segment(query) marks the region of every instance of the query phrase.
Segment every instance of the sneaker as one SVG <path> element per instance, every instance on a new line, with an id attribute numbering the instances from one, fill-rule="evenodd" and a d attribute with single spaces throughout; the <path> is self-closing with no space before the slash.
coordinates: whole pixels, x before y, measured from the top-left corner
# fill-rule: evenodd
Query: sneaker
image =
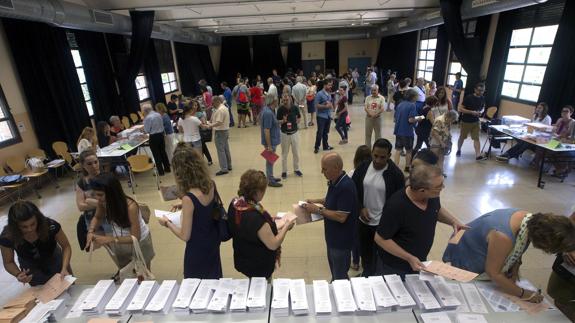
<path id="1" fill-rule="evenodd" d="M 481 155 L 476 157 L 476 161 L 481 161 L 486 160 L 489 158 L 484 154 Z"/>
<path id="2" fill-rule="evenodd" d="M 497 157 L 496 155 L 496 160 L 500 162 L 507 162 L 509 161 L 509 157 L 505 155 L 498 155 Z"/>
<path id="3" fill-rule="evenodd" d="M 314 148 L 314 154 L 317 154 L 319 150 L 318 148 Z"/>
<path id="4" fill-rule="evenodd" d="M 288 178 L 287 177 L 287 173 L 286 172 L 282 172 L 281 177 L 284 179 Z"/>
<path id="5" fill-rule="evenodd" d="M 461 156 L 461 152 L 459 149 L 456 153 L 456 156 L 459 157 Z"/>
<path id="6" fill-rule="evenodd" d="M 219 176 L 223 175 L 228 174 L 228 171 L 220 171 L 222 170 L 219 171 L 214 175 Z"/>
<path id="7" fill-rule="evenodd" d="M 345 140 L 341 140 L 341 142 L 340 140 L 338 144 L 341 145 L 345 144 L 346 143 Z"/>
<path id="8" fill-rule="evenodd" d="M 272 177 L 274 181 L 278 182 L 282 182 L 280 181 L 283 179 L 279 178 Z"/>
<path id="9" fill-rule="evenodd" d="M 331 146 L 327 146 L 329 147 L 322 149 L 325 151 L 329 151 L 334 149 L 335 148 Z"/>
<path id="10" fill-rule="evenodd" d="M 294 172 L 298 177 L 302 177 L 303 175 L 304 174 L 300 171 L 298 170 Z"/>
<path id="11" fill-rule="evenodd" d="M 273 181 L 269 182 L 268 181 L 268 186 L 271 187 L 280 187 L 284 186 L 280 183 Z"/>

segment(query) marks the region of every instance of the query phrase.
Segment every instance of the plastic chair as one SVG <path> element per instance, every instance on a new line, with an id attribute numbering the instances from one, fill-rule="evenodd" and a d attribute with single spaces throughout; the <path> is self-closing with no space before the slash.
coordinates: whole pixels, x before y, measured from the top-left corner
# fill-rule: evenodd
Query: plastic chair
<path id="1" fill-rule="evenodd" d="M 6 185 L 2 185 L 0 186 L 0 190 L 16 190 L 18 194 L 18 201 L 19 199 L 20 201 L 21 197 L 22 188 L 29 179 L 26 176 L 26 180 L 19 183 Z M 0 166 L 0 176 L 4 176 L 8 175 L 5 171 L 3 167 Z"/>
<path id="2" fill-rule="evenodd" d="M 40 159 L 45 162 L 45 167 L 49 169 L 53 169 L 55 173 L 56 180 L 57 182 L 58 173 L 58 169 L 62 169 L 62 176 L 63 174 L 63 170 L 66 165 L 66 161 L 63 159 L 58 159 L 50 161 L 48 161 L 48 159 L 44 150 L 37 148 L 30 150 L 27 155 L 28 155 L 28 159 L 29 158 L 35 157 Z"/>
<path id="3" fill-rule="evenodd" d="M 121 121 L 122 123 L 125 128 L 126 129 L 130 128 L 131 124 L 130 126 L 130 119 L 129 121 L 128 117 L 124 116 L 121 119 Z"/>
<path id="4" fill-rule="evenodd" d="M 61 141 L 57 141 L 52 144 L 52 148 L 57 156 L 58 156 L 64 160 L 66 164 L 69 168 L 70 169 L 76 173 L 76 180 L 78 180 L 82 171 L 81 165 L 77 164 L 78 163 L 74 164 L 74 160 L 71 154 L 69 153 L 67 144 Z"/>
<path id="5" fill-rule="evenodd" d="M 131 120 L 133 124 L 137 124 L 139 120 L 139 118 L 137 114 L 135 113 L 130 113 L 130 115 L 129 115 Z"/>
<path id="6" fill-rule="evenodd" d="M 156 178 L 157 189 L 160 190 L 159 183 L 159 176 L 156 167 L 155 163 L 151 160 L 149 156 L 145 155 L 134 155 L 127 158 L 129 164 L 130 170 L 130 176 L 132 191 L 135 195 L 135 191 L 134 187 L 138 185 L 136 185 L 135 180 L 134 173 L 143 173 L 148 171 L 153 170 L 154 174 Z"/>
<path id="7" fill-rule="evenodd" d="M 36 180 L 36 184 L 34 188 L 35 193 L 40 200 L 41 196 L 37 190 L 37 188 L 39 185 L 41 176 L 48 173 L 48 170 L 45 168 L 32 170 L 26 167 L 26 159 L 22 156 L 13 156 L 6 159 L 6 164 L 10 169 L 13 174 L 19 174 L 30 179 L 35 178 Z M 59 187 L 56 183 L 57 189 Z"/>
<path id="8" fill-rule="evenodd" d="M 492 120 L 495 116 L 498 110 L 498 107 L 494 106 L 492 106 L 488 108 L 487 109 L 485 112 L 485 116 L 488 120 Z"/>
<path id="9" fill-rule="evenodd" d="M 138 114 L 140 118 L 140 120 L 143 120 L 144 118 L 143 112 L 141 111 L 137 111 Z"/>

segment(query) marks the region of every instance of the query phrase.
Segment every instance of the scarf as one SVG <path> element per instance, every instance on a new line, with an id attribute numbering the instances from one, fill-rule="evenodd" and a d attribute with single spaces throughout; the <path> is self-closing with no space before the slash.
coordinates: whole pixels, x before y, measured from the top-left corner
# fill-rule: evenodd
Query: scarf
<path id="1" fill-rule="evenodd" d="M 529 241 L 528 234 L 527 225 L 533 213 L 528 213 L 523 219 L 521 223 L 520 228 L 515 241 L 512 252 L 508 256 L 505 262 L 504 266 L 502 270 L 504 272 L 508 272 L 516 263 L 522 256 L 525 251 L 529 245 Z"/>

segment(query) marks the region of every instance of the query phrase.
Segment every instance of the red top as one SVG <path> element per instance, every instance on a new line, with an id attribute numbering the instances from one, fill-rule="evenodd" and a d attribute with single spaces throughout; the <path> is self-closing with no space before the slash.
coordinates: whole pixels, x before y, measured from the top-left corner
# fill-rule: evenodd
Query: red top
<path id="1" fill-rule="evenodd" d="M 260 87 L 256 86 L 254 86 L 249 89 L 250 96 L 251 98 L 251 103 L 255 104 L 256 105 L 263 105 L 263 91 Z"/>

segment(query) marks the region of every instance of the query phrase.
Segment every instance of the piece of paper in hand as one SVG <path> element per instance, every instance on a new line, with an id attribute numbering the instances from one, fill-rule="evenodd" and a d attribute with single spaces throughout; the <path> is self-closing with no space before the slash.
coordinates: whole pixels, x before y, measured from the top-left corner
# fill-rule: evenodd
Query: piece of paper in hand
<path id="1" fill-rule="evenodd" d="M 171 212 L 156 209 L 155 208 L 154 213 L 157 218 L 161 218 L 164 216 L 167 218 L 175 225 L 179 228 L 181 228 L 181 211 Z"/>
<path id="2" fill-rule="evenodd" d="M 49 280 L 36 292 L 36 296 L 41 303 L 47 303 L 55 299 L 59 296 L 73 284 L 76 278 L 70 275 L 62 277 L 60 273 L 57 273 Z"/>
<path id="3" fill-rule="evenodd" d="M 447 278 L 462 282 L 469 282 L 479 275 L 472 272 L 457 268 L 447 264 L 440 261 L 430 261 L 426 266 L 424 270 L 435 274 Z"/>
<path id="4" fill-rule="evenodd" d="M 465 230 L 459 230 L 458 232 L 454 234 L 448 242 L 450 244 L 458 244 L 462 237 L 465 232 Z"/>

